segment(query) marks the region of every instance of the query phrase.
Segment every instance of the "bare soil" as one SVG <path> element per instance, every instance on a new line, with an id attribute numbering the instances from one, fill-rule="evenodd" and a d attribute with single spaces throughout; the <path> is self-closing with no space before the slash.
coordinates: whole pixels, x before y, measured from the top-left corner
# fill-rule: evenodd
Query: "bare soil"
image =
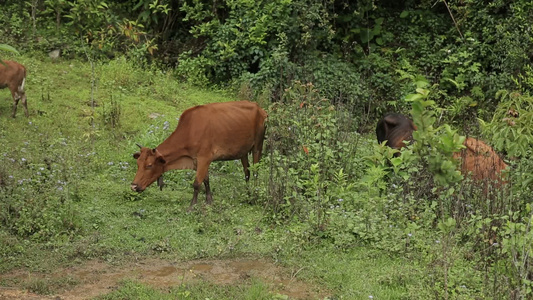
<path id="1" fill-rule="evenodd" d="M 273 292 L 289 296 L 290 299 L 321 299 L 327 296 L 327 292 L 320 288 L 296 279 L 296 275 L 301 269 L 291 270 L 279 266 L 270 261 L 263 259 L 198 260 L 182 262 L 157 259 L 145 259 L 139 261 L 118 266 L 114 266 L 100 261 L 89 261 L 77 266 L 58 269 L 51 273 L 40 273 L 18 270 L 0 275 L 0 282 L 14 282 L 16 287 L 0 287 L 0 300 L 15 299 L 26 299 L 30 300 L 39 299 L 71 299 L 76 300 L 87 299 L 106 294 L 118 288 L 121 281 L 128 279 L 138 281 L 156 288 L 165 289 L 196 281 L 202 280 L 222 285 L 240 285 L 247 279 L 256 278 L 270 285 Z M 59 278 L 67 278 L 75 284 L 53 294 L 44 296 L 32 293 L 20 288 L 20 286 L 27 286 L 30 281 L 38 279 L 42 281 L 55 280 Z"/>

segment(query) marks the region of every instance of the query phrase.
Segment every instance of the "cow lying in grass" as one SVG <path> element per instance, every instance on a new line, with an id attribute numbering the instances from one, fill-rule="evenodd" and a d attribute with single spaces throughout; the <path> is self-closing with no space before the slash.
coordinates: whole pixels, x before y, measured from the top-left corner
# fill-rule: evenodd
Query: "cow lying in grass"
<path id="1" fill-rule="evenodd" d="M 14 118 L 16 114 L 17 107 L 19 100 L 21 100 L 25 110 L 26 117 L 30 116 L 29 115 L 27 107 L 26 95 L 24 90 L 26 75 L 26 70 L 24 66 L 16 62 L 12 61 L 3 61 L 4 64 L 0 63 L 0 89 L 8 87 L 11 92 L 13 100 L 13 104 L 12 117 Z"/>
<path id="2" fill-rule="evenodd" d="M 216 103 L 196 106 L 185 111 L 181 116 L 176 130 L 164 141 L 158 146 L 152 149 L 144 147 L 132 156 L 137 160 L 138 169 L 131 186 L 132 191 L 141 192 L 154 182 L 160 178 L 163 173 L 175 169 L 196 169 L 196 175 L 193 185 L 194 193 L 189 210 L 196 204 L 200 185 L 204 183 L 206 190 L 206 200 L 208 204 L 212 203 L 212 196 L 209 184 L 208 168 L 211 162 L 216 161 L 240 159 L 242 163 L 246 180 L 250 177 L 248 154 L 252 152 L 254 164 L 260 161 L 265 131 L 266 112 L 255 103 L 247 101 L 240 101 L 236 102 Z"/>

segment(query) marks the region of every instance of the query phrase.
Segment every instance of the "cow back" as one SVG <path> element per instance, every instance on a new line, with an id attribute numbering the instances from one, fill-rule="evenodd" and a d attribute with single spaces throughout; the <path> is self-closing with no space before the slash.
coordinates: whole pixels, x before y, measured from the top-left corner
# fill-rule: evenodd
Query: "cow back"
<path id="1" fill-rule="evenodd" d="M 188 149 L 190 157 L 196 157 L 200 155 L 211 156 L 211 160 L 227 160 L 240 158 L 250 152 L 253 147 L 264 136 L 265 128 L 265 123 L 267 116 L 266 112 L 255 103 L 247 101 L 235 101 L 231 102 L 214 103 L 196 106 L 187 110 L 181 115 L 178 126 L 174 132 L 167 140 L 170 143 L 176 143 L 176 146 L 184 146 Z"/>
<path id="2" fill-rule="evenodd" d="M 474 138 L 468 137 L 463 144 L 466 147 L 459 152 L 454 153 L 453 157 L 457 159 L 461 158 L 461 172 L 465 175 L 469 173 L 472 179 L 477 181 L 486 180 L 495 181 L 499 183 L 504 183 L 501 172 L 508 167 L 507 165 L 491 147 L 482 141 Z"/>

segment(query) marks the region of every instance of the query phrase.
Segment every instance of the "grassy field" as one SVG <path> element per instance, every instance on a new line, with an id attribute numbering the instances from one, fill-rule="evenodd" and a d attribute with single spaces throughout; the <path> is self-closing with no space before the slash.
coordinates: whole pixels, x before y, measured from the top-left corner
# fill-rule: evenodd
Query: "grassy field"
<path id="1" fill-rule="evenodd" d="M 53 61 L 44 57 L 16 57 L 28 69 L 27 92 L 30 117 L 26 119 L 20 109 L 15 119 L 10 118 L 11 102 L 8 90 L 2 90 L 0 96 L 1 185 L 0 269 L 0 294 L 23 298 L 27 291 L 46 297 L 57 295 L 66 299 L 92 298 L 105 299 L 286 299 L 290 298 L 367 299 L 425 299 L 432 297 L 427 286 L 428 265 L 418 255 L 402 255 L 363 243 L 355 247 L 340 248 L 326 240 L 306 240 L 305 229 L 296 222 L 276 222 L 252 189 L 266 185 L 269 174 L 268 166 L 261 166 L 259 180 L 245 184 L 239 161 L 217 162 L 211 166 L 211 184 L 214 195 L 214 205 L 205 207 L 203 193 L 196 211 L 186 212 L 192 195 L 193 171 L 174 171 L 164 175 L 167 186 L 161 191 L 154 185 L 141 194 L 131 193 L 129 185 L 137 169 L 132 154 L 138 149 L 135 143 L 154 148 L 175 129 L 180 112 L 193 105 L 239 99 L 238 95 L 222 90 L 201 90 L 178 82 L 171 73 L 136 68 L 123 58 L 95 65 L 95 85 L 91 88 L 93 78 L 90 63 L 76 61 Z M 373 150 L 374 136 L 362 136 L 367 153 Z M 235 265 L 244 262 L 251 267 L 238 269 Z M 226 276 L 234 280 L 220 280 Z"/>

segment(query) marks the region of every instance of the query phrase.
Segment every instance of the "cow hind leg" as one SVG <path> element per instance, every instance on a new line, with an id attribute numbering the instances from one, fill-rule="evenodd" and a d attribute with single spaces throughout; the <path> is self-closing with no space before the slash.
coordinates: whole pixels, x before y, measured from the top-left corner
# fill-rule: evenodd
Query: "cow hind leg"
<path id="1" fill-rule="evenodd" d="M 241 158 L 242 166 L 243 164 L 243 170 L 245 175 L 245 179 L 248 183 L 249 177 L 250 179 L 249 163 L 248 158 L 248 154 L 247 154 Z"/>
<path id="2" fill-rule="evenodd" d="M 256 139 L 254 146 L 252 150 L 253 154 L 253 162 L 254 164 L 258 163 L 261 158 L 262 154 L 263 145 L 264 137 L 266 129 L 262 129 L 264 130 L 258 136 Z"/>
<path id="3" fill-rule="evenodd" d="M 13 118 L 15 118 L 17 107 L 19 102 L 21 98 L 21 97 L 16 91 L 12 91 L 13 102 L 12 117 Z"/>
<path id="4" fill-rule="evenodd" d="M 22 95 L 21 101 L 23 105 L 25 112 L 25 116 L 28 117 L 29 117 L 29 114 L 27 104 L 26 95 L 24 92 Z"/>

